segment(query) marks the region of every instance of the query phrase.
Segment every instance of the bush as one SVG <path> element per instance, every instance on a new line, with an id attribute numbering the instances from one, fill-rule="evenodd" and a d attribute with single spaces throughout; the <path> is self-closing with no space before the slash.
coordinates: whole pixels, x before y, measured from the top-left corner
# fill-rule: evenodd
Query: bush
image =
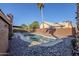
<path id="1" fill-rule="evenodd" d="M 74 50 L 76 46 L 76 39 L 74 39 L 71 41 L 73 48 Z"/>

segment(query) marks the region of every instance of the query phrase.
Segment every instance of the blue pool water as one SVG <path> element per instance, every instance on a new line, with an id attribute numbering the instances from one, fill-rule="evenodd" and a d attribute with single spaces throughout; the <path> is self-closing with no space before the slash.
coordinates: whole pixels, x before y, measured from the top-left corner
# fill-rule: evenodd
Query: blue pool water
<path id="1" fill-rule="evenodd" d="M 28 42 L 32 43 L 30 42 L 35 41 L 42 43 L 47 43 L 52 41 L 56 41 L 52 38 L 50 38 L 44 37 L 40 35 L 33 34 L 25 33 L 15 33 L 13 37 L 18 37 L 27 42 Z"/>

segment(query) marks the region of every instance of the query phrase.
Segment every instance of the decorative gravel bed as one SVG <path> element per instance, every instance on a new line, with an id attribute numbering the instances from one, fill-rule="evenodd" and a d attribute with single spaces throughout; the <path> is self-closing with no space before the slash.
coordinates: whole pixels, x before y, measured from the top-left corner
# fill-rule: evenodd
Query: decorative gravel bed
<path id="1" fill-rule="evenodd" d="M 27 46 L 31 43 L 21 40 L 20 38 L 12 38 L 10 41 L 9 46 L 10 44 L 9 48 L 9 52 L 8 50 L 10 56 L 71 56 L 72 54 L 72 50 L 71 39 L 67 39 L 69 38 L 62 40 L 60 40 L 53 42 L 51 42 L 39 45 L 31 46 L 32 47 Z M 56 42 L 56 44 L 54 43 Z M 58 42 L 58 43 L 57 44 L 57 42 Z"/>

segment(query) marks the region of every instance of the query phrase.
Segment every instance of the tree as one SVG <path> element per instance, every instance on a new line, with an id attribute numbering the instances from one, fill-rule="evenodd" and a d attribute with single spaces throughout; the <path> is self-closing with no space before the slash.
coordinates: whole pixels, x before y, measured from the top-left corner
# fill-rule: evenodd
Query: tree
<path id="1" fill-rule="evenodd" d="M 39 22 L 38 21 L 34 21 L 30 26 L 30 27 L 34 32 L 35 30 L 35 29 L 39 28 Z"/>
<path id="2" fill-rule="evenodd" d="M 38 8 L 40 8 L 40 11 L 44 6 L 44 4 L 42 3 L 37 3 Z"/>
<path id="3" fill-rule="evenodd" d="M 43 16 L 43 12 L 44 4 L 42 3 L 37 3 L 37 5 L 41 12 L 42 22 L 44 22 Z M 44 25 L 43 23 L 43 27 L 44 29 Z"/>

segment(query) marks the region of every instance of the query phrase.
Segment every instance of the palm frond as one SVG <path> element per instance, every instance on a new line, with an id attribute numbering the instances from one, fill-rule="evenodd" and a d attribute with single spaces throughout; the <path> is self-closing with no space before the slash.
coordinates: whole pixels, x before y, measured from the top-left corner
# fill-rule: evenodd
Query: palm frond
<path id="1" fill-rule="evenodd" d="M 37 3 L 37 5 L 39 9 L 44 8 L 44 4 L 42 3 Z"/>

